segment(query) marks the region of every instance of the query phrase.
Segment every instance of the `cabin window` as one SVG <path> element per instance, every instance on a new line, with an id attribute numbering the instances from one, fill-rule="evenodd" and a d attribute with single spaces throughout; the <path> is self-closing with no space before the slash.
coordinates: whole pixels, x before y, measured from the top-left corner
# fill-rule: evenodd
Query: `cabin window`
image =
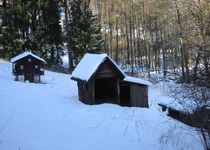
<path id="1" fill-rule="evenodd" d="M 30 59 L 29 57 L 28 62 L 31 62 L 31 58 Z"/>
<path id="2" fill-rule="evenodd" d="M 21 64 L 20 69 L 23 70 L 24 68 L 23 64 L 22 66 Z"/>
<path id="3" fill-rule="evenodd" d="M 35 65 L 35 69 L 38 69 L 38 65 Z"/>

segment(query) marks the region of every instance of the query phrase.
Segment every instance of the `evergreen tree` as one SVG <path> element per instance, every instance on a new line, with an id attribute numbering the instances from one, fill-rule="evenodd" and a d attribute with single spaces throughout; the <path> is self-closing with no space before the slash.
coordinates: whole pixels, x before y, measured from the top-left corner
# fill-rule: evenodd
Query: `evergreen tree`
<path id="1" fill-rule="evenodd" d="M 0 30 L 0 40 L 2 49 L 1 56 L 4 58 L 10 58 L 16 54 L 19 50 L 21 48 L 22 40 L 20 40 L 20 36 L 18 33 L 17 27 L 16 29 L 14 26 L 15 24 L 15 20 L 17 16 L 16 13 L 16 9 L 13 7 L 12 7 L 11 3 L 8 3 L 7 0 L 4 0 L 3 2 L 0 16 L 2 20 L 2 24 Z"/>
<path id="2" fill-rule="evenodd" d="M 69 10 L 68 16 L 69 20 L 69 21 L 70 22 L 65 24 L 69 24 L 69 33 L 67 33 L 69 46 L 69 53 L 73 53 L 68 55 L 71 55 L 72 59 L 75 59 L 75 57 L 73 58 L 72 54 L 74 54 L 74 56 L 78 56 L 77 55 L 78 48 L 76 47 L 77 43 L 77 36 L 78 36 L 76 31 L 78 26 L 78 22 L 80 19 L 82 13 L 81 8 L 82 0 L 73 0 L 69 2 L 70 9 Z M 69 67 L 71 67 L 74 65 L 72 64 L 73 65 Z M 72 69 L 69 70 L 72 71 Z"/>
<path id="3" fill-rule="evenodd" d="M 70 4 L 70 16 L 69 14 L 70 22 L 70 35 L 69 33 L 70 39 L 70 47 L 74 54 L 74 59 L 77 63 L 86 52 L 100 50 L 100 45 L 102 41 L 102 40 L 100 32 L 100 25 L 98 24 L 96 16 L 93 15 L 91 10 L 89 7 L 89 1 L 85 0 L 72 0 Z"/>
<path id="4" fill-rule="evenodd" d="M 44 1 L 36 0 L 19 0 L 11 1 L 4 0 L 2 9 L 0 14 L 3 21 L 0 31 L 0 41 L 2 46 L 4 50 L 3 49 L 2 57 L 6 58 L 10 58 L 19 53 L 28 49 L 32 49 L 31 50 L 47 60 L 49 64 L 60 64 L 61 60 L 62 51 L 61 47 L 62 43 L 61 34 L 61 28 L 59 24 L 60 23 L 59 0 L 48 0 Z"/>
<path id="5" fill-rule="evenodd" d="M 61 46 L 62 45 L 61 32 L 60 20 L 59 1 L 57 0 L 49 0 L 45 6 L 45 8 L 43 11 L 43 22 L 45 26 L 45 30 L 44 34 L 45 40 L 45 45 L 44 47 L 48 52 L 50 54 L 49 63 L 54 64 L 62 63 L 61 62 L 61 55 L 63 55 L 62 49 Z"/>
<path id="6" fill-rule="evenodd" d="M 75 39 L 76 46 L 77 50 L 75 53 L 76 60 L 81 58 L 86 52 L 95 51 L 100 51 L 100 47 L 102 40 L 102 38 L 100 32 L 100 26 L 98 22 L 97 23 L 98 18 L 94 15 L 93 16 L 92 12 L 89 7 L 89 3 L 86 1 L 84 1 L 81 6 L 81 12 L 82 12 L 78 20 L 78 23 L 76 27 L 76 33 L 77 37 Z"/>

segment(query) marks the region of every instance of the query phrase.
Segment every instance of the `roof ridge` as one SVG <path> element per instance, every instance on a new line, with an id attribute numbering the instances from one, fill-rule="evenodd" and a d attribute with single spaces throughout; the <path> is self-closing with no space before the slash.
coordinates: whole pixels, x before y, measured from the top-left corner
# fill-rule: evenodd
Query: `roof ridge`
<path id="1" fill-rule="evenodd" d="M 45 63 L 46 63 L 46 61 L 40 57 L 36 55 L 29 51 L 26 51 L 14 57 L 10 60 L 12 63 L 17 61 L 18 60 L 19 60 L 29 55 L 30 55 L 35 58 Z"/>

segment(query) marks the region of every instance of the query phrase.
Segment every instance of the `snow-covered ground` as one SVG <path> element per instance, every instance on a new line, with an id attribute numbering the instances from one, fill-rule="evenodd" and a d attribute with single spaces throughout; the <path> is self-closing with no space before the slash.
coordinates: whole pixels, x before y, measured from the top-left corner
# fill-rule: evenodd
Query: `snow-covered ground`
<path id="1" fill-rule="evenodd" d="M 164 149 L 179 150 L 183 149 L 195 150 L 202 149 L 202 145 L 199 140 L 199 138 L 193 128 L 187 126 L 171 118 L 167 117 L 165 113 L 159 111 L 156 102 L 163 98 L 163 93 L 158 85 L 153 85 L 149 87 L 149 91 L 150 109 L 143 108 L 127 107 L 122 107 L 111 104 L 104 104 L 92 106 L 86 105 L 78 101 L 77 88 L 76 82 L 70 80 L 70 75 L 62 74 L 46 71 L 42 80 L 43 84 L 26 83 L 14 81 L 11 72 L 11 64 L 6 62 L 0 61 L 0 150 L 138 150 L 145 149 L 149 150 Z"/>

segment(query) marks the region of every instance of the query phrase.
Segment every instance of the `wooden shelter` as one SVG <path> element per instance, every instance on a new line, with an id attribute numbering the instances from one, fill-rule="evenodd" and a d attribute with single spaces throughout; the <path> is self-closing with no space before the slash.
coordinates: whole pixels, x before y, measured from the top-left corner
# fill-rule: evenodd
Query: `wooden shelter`
<path id="1" fill-rule="evenodd" d="M 15 77 L 15 80 L 20 81 L 38 82 L 40 82 L 40 76 L 43 75 L 44 75 L 43 64 L 44 63 L 46 63 L 46 61 L 38 56 L 34 54 L 29 51 L 27 51 L 11 59 L 12 65 L 12 72 Z"/>
<path id="2" fill-rule="evenodd" d="M 124 106 L 148 107 L 148 97 L 147 82 L 142 80 L 142 84 L 138 79 L 126 76 L 124 73 L 110 57 L 105 54 L 91 54 L 87 53 L 82 59 L 78 65 L 75 69 L 72 74 L 72 79 L 77 81 L 79 97 L 80 101 L 86 104 L 92 104 L 111 103 L 118 104 Z"/>
<path id="3" fill-rule="evenodd" d="M 121 81 L 120 89 L 121 91 L 121 105 L 124 106 L 128 106 L 145 107 L 149 107 L 148 104 L 148 85 L 149 83 L 143 80 L 137 78 L 126 76 L 123 81 Z"/>

